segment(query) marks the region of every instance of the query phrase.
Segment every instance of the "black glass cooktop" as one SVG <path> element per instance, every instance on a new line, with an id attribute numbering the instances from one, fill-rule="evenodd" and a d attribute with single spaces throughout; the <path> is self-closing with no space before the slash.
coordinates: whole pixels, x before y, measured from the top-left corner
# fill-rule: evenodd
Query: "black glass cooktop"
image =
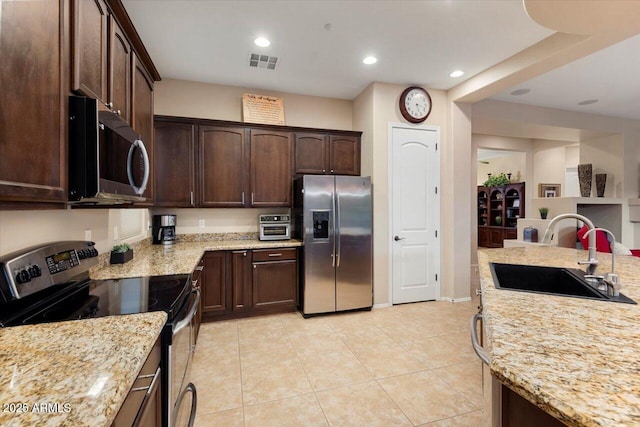
<path id="1" fill-rule="evenodd" d="M 128 314 L 141 313 L 152 311 L 166 311 L 170 322 L 189 296 L 191 289 L 189 275 L 171 275 L 167 276 L 139 277 L 114 280 L 90 281 L 72 285 L 45 303 L 41 303 L 23 310 L 12 320 L 11 324 L 31 324 Z"/>

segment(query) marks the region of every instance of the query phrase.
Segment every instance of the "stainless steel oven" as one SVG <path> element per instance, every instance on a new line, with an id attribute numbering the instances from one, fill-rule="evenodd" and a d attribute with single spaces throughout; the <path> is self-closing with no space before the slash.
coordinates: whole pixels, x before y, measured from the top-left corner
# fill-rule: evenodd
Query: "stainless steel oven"
<path id="1" fill-rule="evenodd" d="M 167 418 L 169 427 L 191 427 L 195 419 L 197 400 L 196 388 L 191 381 L 191 370 L 195 346 L 194 333 L 197 312 L 200 300 L 200 289 L 193 289 L 189 298 L 172 323 L 171 328 L 167 328 L 167 333 L 172 335 L 168 338 L 169 343 L 166 349 L 168 354 L 167 379 L 168 407 Z"/>
<path id="2" fill-rule="evenodd" d="M 286 214 L 270 214 L 268 215 L 260 215 L 258 220 L 259 224 L 259 240 L 289 240 L 291 232 L 290 229 L 290 215 Z"/>

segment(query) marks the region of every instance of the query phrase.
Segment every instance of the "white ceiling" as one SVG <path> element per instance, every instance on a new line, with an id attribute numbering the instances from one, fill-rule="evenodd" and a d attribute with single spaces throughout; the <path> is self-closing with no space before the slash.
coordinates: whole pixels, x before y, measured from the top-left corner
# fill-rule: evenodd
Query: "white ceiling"
<path id="1" fill-rule="evenodd" d="M 436 89 L 448 89 L 552 34 L 528 17 L 520 0 L 355 1 L 351 0 L 229 1 L 192 0 L 122 0 L 163 78 L 181 79 L 300 94 L 353 99 L 373 81 L 401 84 L 417 84 Z M 500 93 L 494 99 L 640 120 L 640 35 Z M 279 57 L 276 71 L 250 68 L 247 61 L 251 52 Z M 269 48 L 259 48 L 252 43 L 257 36 L 266 36 L 273 42 Z M 365 55 L 376 55 L 380 61 L 372 67 L 361 63 Z M 456 69 L 464 69 L 465 75 L 458 79 L 449 78 L 449 73 Z M 528 95 L 512 96 L 509 92 L 522 88 L 532 89 Z M 579 107 L 576 103 L 588 99 L 600 99 L 596 104 Z"/>
<path id="2" fill-rule="evenodd" d="M 447 89 L 554 33 L 538 25 L 527 16 L 520 0 L 360 1 L 341 0 L 255 1 L 205 1 L 122 0 L 162 77 L 198 81 L 301 94 L 353 99 L 373 81 L 401 84 L 419 84 L 436 89 Z M 247 61 L 251 52 L 279 57 L 276 71 L 250 68 Z M 259 36 L 270 38 L 272 45 L 267 48 L 258 48 L 252 41 Z M 378 56 L 379 61 L 373 66 L 365 66 L 361 60 L 368 55 Z M 463 78 L 453 79 L 448 75 L 457 68 L 465 71 Z"/>

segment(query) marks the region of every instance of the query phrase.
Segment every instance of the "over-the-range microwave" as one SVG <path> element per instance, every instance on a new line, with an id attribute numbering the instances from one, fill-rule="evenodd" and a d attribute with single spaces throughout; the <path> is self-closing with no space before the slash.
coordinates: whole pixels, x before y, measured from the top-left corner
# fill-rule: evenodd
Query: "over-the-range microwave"
<path id="1" fill-rule="evenodd" d="M 148 153 L 140 136 L 115 112 L 99 110 L 97 100 L 87 97 L 69 96 L 69 202 L 115 204 L 146 200 L 143 196 L 148 181 L 150 169 Z"/>

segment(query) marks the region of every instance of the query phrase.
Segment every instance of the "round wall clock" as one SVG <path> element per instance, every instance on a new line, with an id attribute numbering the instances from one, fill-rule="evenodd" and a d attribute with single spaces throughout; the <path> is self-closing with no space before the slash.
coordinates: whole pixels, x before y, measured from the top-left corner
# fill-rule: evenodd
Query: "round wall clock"
<path id="1" fill-rule="evenodd" d="M 412 86 L 404 90 L 400 96 L 399 103 L 400 112 L 406 120 L 412 123 L 420 123 L 426 120 L 431 111 L 432 105 L 431 99 L 429 93 L 423 88 L 416 86 Z"/>

